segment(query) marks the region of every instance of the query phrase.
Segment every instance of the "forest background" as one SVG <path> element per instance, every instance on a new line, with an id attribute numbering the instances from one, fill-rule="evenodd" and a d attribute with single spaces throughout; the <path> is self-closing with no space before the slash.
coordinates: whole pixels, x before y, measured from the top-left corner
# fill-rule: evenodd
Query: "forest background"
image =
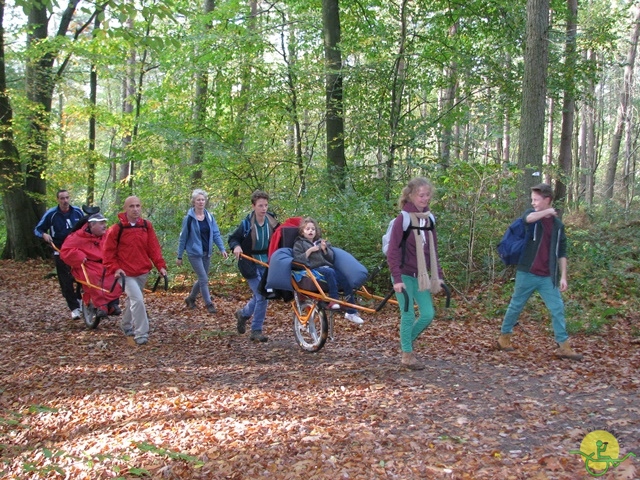
<path id="1" fill-rule="evenodd" d="M 438 191 L 431 207 L 438 218 L 439 252 L 447 281 L 459 302 L 484 301 L 485 308 L 504 308 L 509 288 L 502 299 L 482 298 L 483 285 L 510 278 L 512 271 L 501 264 L 494 250 L 506 226 L 528 205 L 528 187 L 543 180 L 553 184 L 570 240 L 570 294 L 567 304 L 570 331 L 597 332 L 603 323 L 637 309 L 639 261 L 636 163 L 638 139 L 634 82 L 640 11 L 634 2 L 616 1 L 470 1 L 459 3 L 417 0 L 383 1 L 264 1 L 250 0 L 57 2 L 0 0 L 2 31 L 0 49 L 1 186 L 3 197 L 0 230 L 4 258 L 24 260 L 49 254 L 31 231 L 60 188 L 69 189 L 76 204 L 97 204 L 113 222 L 127 194 L 137 194 L 158 231 L 166 259 L 174 259 L 180 227 L 193 188 L 203 188 L 224 235 L 247 213 L 253 189 L 267 190 L 277 216 L 312 215 L 319 220 L 331 242 L 348 250 L 370 269 L 383 262 L 379 241 L 389 219 L 397 214 L 397 197 L 409 178 L 422 174 L 431 179 Z M 235 271 L 234 263 L 216 259 L 211 276 Z M 189 275 L 188 268 L 171 267 L 170 276 Z"/>

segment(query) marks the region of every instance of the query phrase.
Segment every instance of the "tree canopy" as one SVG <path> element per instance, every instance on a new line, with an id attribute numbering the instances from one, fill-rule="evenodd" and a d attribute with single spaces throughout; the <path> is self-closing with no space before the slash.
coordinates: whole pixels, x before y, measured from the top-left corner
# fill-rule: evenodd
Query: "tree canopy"
<path id="1" fill-rule="evenodd" d="M 4 102 L 0 102 L 3 134 L 4 257 L 23 259 L 44 254 L 29 233 L 44 207 L 52 205 L 58 188 L 69 188 L 77 204 L 96 203 L 110 216 L 119 210 L 124 196 L 136 192 L 159 228 L 167 249 L 173 249 L 192 187 L 206 189 L 225 233 L 247 209 L 249 193 L 258 187 L 269 192 L 280 215 L 313 214 L 329 227 L 327 231 L 369 263 L 374 263 L 383 227 L 396 210 L 397 194 L 408 179 L 419 174 L 432 178 L 439 192 L 433 209 L 447 212 L 446 237 L 452 264 L 465 271 L 465 282 L 483 269 L 497 236 L 513 214 L 514 199 L 525 203 L 531 173 L 564 189 L 562 204 L 571 211 L 597 208 L 612 200 L 627 213 L 634 211 L 637 128 L 632 115 L 623 115 L 622 153 L 610 165 L 617 131 L 616 113 L 624 100 L 630 113 L 635 101 L 632 87 L 621 101 L 621 85 L 630 85 L 634 74 L 623 64 L 634 45 L 635 12 L 630 2 L 585 1 L 574 16 L 569 3 L 554 1 L 526 9 L 523 2 L 473 1 L 456 4 L 438 1 L 240 1 L 234 0 L 72 1 L 65 5 L 50 1 L 3 3 Z M 548 74 L 534 66 L 528 78 L 538 83 L 535 92 L 527 81 L 527 24 L 534 14 L 544 21 L 538 38 L 548 50 Z M 571 98 L 575 113 L 570 127 L 553 101 Z M 538 106 L 536 128 L 528 126 L 532 116 L 522 103 L 532 93 Z M 535 142 L 532 154 L 522 149 L 524 140 Z M 566 135 L 564 154 L 560 160 L 560 137 Z"/>

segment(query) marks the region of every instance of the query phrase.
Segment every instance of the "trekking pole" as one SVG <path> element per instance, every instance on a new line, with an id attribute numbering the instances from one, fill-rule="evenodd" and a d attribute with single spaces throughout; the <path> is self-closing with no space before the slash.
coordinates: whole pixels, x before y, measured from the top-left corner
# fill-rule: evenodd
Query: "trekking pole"
<path id="1" fill-rule="evenodd" d="M 121 280 L 121 285 L 123 293 L 125 290 L 125 275 L 123 274 L 119 277 L 121 278 L 114 278 L 114 281 L 109 291 L 111 294 L 115 288 L 115 287 L 119 280 L 120 282 Z"/>
<path id="2" fill-rule="evenodd" d="M 395 293 L 396 293 L 394 289 L 392 288 L 390 292 L 386 295 L 379 305 L 376 307 L 375 312 L 379 312 Z M 404 305 L 404 310 L 406 313 L 409 309 L 409 299 L 407 291 L 403 287 L 402 292 L 404 299 L 405 307 Z"/>
<path id="3" fill-rule="evenodd" d="M 168 276 L 166 275 L 159 275 L 156 280 L 152 289 L 152 292 L 155 292 L 158 286 L 161 279 L 162 278 L 164 278 L 164 290 L 167 291 L 168 289 Z"/>
<path id="4" fill-rule="evenodd" d="M 450 306 L 451 295 L 450 290 L 446 284 L 445 283 L 441 283 L 441 286 L 445 292 L 446 296 L 446 299 L 445 308 L 449 308 Z"/>

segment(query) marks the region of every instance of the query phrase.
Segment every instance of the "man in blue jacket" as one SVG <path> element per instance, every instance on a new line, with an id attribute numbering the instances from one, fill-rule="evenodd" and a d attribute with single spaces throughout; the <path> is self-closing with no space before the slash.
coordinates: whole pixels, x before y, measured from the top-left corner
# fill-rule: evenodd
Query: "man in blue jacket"
<path id="1" fill-rule="evenodd" d="M 57 195 L 58 205 L 46 211 L 34 230 L 34 234 L 54 246 L 54 255 L 57 275 L 63 297 L 64 297 L 71 312 L 72 319 L 79 319 L 82 315 L 79 305 L 80 300 L 77 295 L 70 267 L 60 259 L 59 252 L 66 237 L 70 234 L 72 229 L 84 216 L 81 209 L 70 204 L 70 193 L 66 190 L 58 190 Z"/>
<path id="2" fill-rule="evenodd" d="M 517 267 L 515 286 L 514 292 L 504 318 L 497 343 L 498 349 L 505 351 L 514 351 L 511 341 L 512 332 L 520 314 L 529 298 L 535 291 L 539 293 L 551 315 L 551 319 L 556 341 L 559 347 L 554 354 L 559 358 L 566 358 L 574 360 L 582 360 L 582 355 L 575 352 L 570 346 L 567 334 L 563 300 L 560 294 L 568 289 L 567 274 L 566 239 L 563 222 L 558 218 L 558 211 L 551 207 L 553 193 L 550 185 L 542 183 L 531 188 L 531 208 L 525 211 L 522 217 L 527 225 L 528 240 Z"/>

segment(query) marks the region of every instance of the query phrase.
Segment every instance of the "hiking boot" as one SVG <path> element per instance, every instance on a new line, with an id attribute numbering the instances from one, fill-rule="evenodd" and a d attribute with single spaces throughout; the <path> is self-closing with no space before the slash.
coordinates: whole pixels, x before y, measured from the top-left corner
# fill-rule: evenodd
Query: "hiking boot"
<path id="1" fill-rule="evenodd" d="M 559 348 L 555 352 L 556 357 L 561 358 L 567 358 L 572 360 L 579 361 L 583 359 L 583 355 L 575 352 L 570 346 L 568 340 L 564 342 L 559 344 Z"/>
<path id="2" fill-rule="evenodd" d="M 108 315 L 107 311 L 100 309 L 98 309 L 96 313 L 96 318 L 99 319 L 105 318 L 109 316 Z"/>
<path id="3" fill-rule="evenodd" d="M 76 308 L 71 312 L 71 316 L 72 320 L 77 320 L 81 318 L 82 318 L 82 312 L 80 308 Z"/>
<path id="4" fill-rule="evenodd" d="M 214 314 L 218 311 L 213 303 L 206 305 L 207 312 L 211 314 Z"/>
<path id="5" fill-rule="evenodd" d="M 122 312 L 119 306 L 119 304 L 117 300 L 108 304 L 108 311 L 109 315 L 121 315 Z"/>
<path id="6" fill-rule="evenodd" d="M 121 327 L 121 330 L 125 336 L 129 337 L 133 337 L 134 336 L 134 332 L 132 328 L 126 329 Z"/>
<path id="7" fill-rule="evenodd" d="M 263 335 L 261 330 L 252 330 L 251 333 L 250 340 L 252 341 L 263 342 L 267 342 L 269 338 Z"/>
<path id="8" fill-rule="evenodd" d="M 191 310 L 196 308 L 196 304 L 195 299 L 190 296 L 187 296 L 184 301 L 188 309 L 192 309 Z"/>
<path id="9" fill-rule="evenodd" d="M 364 320 L 359 316 L 357 312 L 353 312 L 355 313 L 345 313 L 345 318 L 349 321 L 354 323 L 358 325 L 364 324 Z"/>
<path id="10" fill-rule="evenodd" d="M 135 338 L 135 342 L 137 346 L 142 346 L 147 344 L 148 342 L 148 338 L 144 337 L 136 339 Z"/>
<path id="11" fill-rule="evenodd" d="M 238 333 L 243 334 L 246 332 L 246 323 L 249 318 L 242 315 L 242 311 L 243 310 L 239 309 L 235 311 L 235 316 L 237 320 L 237 329 Z"/>
<path id="12" fill-rule="evenodd" d="M 508 333 L 509 334 L 501 334 L 498 339 L 497 342 L 497 347 L 499 350 L 506 351 L 513 351 L 514 349 L 513 345 L 511 343 L 511 338 L 512 334 Z"/>
<path id="13" fill-rule="evenodd" d="M 403 366 L 411 370 L 421 370 L 425 368 L 416 357 L 413 352 L 402 352 L 401 363 Z"/>

